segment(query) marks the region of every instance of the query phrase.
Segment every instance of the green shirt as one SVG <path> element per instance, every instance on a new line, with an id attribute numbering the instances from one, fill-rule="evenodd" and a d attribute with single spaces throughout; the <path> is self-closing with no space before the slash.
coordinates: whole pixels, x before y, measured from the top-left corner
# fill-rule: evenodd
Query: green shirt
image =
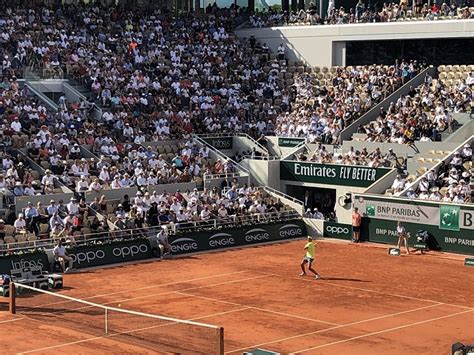
<path id="1" fill-rule="evenodd" d="M 308 257 L 314 259 L 314 245 L 312 241 L 311 242 L 307 242 L 305 246 L 306 252 L 306 257 Z"/>

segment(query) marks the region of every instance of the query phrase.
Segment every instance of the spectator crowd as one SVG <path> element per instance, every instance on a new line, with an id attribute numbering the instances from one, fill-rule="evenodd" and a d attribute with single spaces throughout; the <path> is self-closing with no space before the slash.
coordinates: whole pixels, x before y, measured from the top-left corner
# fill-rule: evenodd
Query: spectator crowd
<path id="1" fill-rule="evenodd" d="M 358 132 L 367 134 L 366 140 L 372 142 L 388 142 L 404 144 L 412 144 L 416 141 L 440 141 L 442 132 L 447 131 L 451 133 L 456 122 L 452 115 L 456 113 L 470 111 L 473 96 L 471 74 L 464 80 L 458 80 L 450 85 L 440 80 L 433 81 L 432 77 L 427 74 L 423 84 L 416 88 L 411 87 L 407 95 L 401 95 L 396 102 L 391 102 L 388 108 L 382 108 L 377 119 L 359 128 Z"/>
<path id="2" fill-rule="evenodd" d="M 328 72 L 323 75 L 329 80 L 328 85 L 320 85 L 317 73 L 313 75 L 305 74 L 297 76 L 290 92 L 282 97 L 282 104 L 290 106 L 291 110 L 285 110 L 276 117 L 276 134 L 289 137 L 307 137 L 310 142 L 320 141 L 326 144 L 334 144 L 339 142 L 340 132 L 351 123 L 365 113 L 374 105 L 383 100 L 405 82 L 417 74 L 421 68 L 420 62 L 412 61 L 397 61 L 393 66 L 364 66 L 332 68 L 332 72 Z"/>
<path id="3" fill-rule="evenodd" d="M 470 19 L 474 17 L 473 7 L 470 8 L 468 2 L 462 4 L 457 2 L 443 3 L 426 3 L 420 0 L 413 0 L 412 4 L 408 5 L 408 1 L 404 0 L 400 1 L 400 3 L 390 2 L 372 4 L 359 0 L 354 7 L 347 9 L 342 6 L 336 8 L 334 0 L 329 0 L 327 12 L 321 17 L 319 10 L 319 3 L 311 2 L 307 9 L 301 9 L 297 11 L 277 11 L 270 9 L 256 13 L 250 16 L 248 24 L 252 27 L 266 27 L 288 25 L 334 25 L 364 23 L 374 23 L 404 21 L 415 21 L 419 20 L 428 21 L 433 21 L 447 19 Z"/>
<path id="4" fill-rule="evenodd" d="M 401 167 L 404 163 L 404 159 L 399 157 L 392 151 L 394 150 L 390 148 L 387 153 L 383 153 L 380 148 L 376 148 L 373 152 L 369 152 L 365 146 L 362 150 L 355 150 L 354 147 L 350 147 L 349 151 L 345 153 L 335 154 L 328 151 L 324 145 L 319 144 L 317 148 L 311 152 L 302 153 L 298 153 L 295 157 L 297 161 L 304 161 L 324 164 L 353 165 L 366 166 L 376 168 L 382 167 L 395 168 Z"/>
<path id="5" fill-rule="evenodd" d="M 410 198 L 414 198 L 427 200 L 460 203 L 460 204 L 473 202 L 472 186 L 474 182 L 471 170 L 473 158 L 471 145 L 467 144 L 458 150 L 448 162 L 443 161 L 440 165 L 430 170 L 424 175 L 416 188 L 409 186 L 406 196 Z"/>

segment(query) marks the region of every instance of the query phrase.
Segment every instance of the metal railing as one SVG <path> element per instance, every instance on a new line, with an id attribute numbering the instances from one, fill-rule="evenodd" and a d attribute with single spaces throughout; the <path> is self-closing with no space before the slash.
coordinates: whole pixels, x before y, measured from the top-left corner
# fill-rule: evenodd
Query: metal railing
<path id="1" fill-rule="evenodd" d="M 156 226 L 147 226 L 142 228 L 124 229 L 116 229 L 112 231 L 104 231 L 78 235 L 69 235 L 52 238 L 40 239 L 28 241 L 11 243 L 6 243 L 0 246 L 0 253 L 16 253 L 37 248 L 52 249 L 59 239 L 65 239 L 69 245 L 79 246 L 84 244 L 96 242 L 103 242 L 115 239 L 131 239 L 141 237 L 155 237 L 164 225 L 169 227 L 168 231 L 170 235 L 181 234 L 192 234 L 205 231 L 223 229 L 242 228 L 243 226 L 260 225 L 276 222 L 287 221 L 302 218 L 297 212 L 292 210 L 281 210 L 283 211 L 260 214 L 262 213 L 257 213 L 245 215 L 231 215 L 223 219 L 211 219 L 203 221 L 190 221 L 173 223 L 169 223 Z"/>
<path id="2" fill-rule="evenodd" d="M 248 139 L 262 151 L 267 155 L 270 155 L 267 148 L 262 145 L 253 138 L 247 134 L 245 133 L 239 132 L 235 132 L 237 133 L 215 133 L 197 134 L 198 137 L 204 139 L 209 138 L 230 137 L 242 137 Z"/>
<path id="3" fill-rule="evenodd" d="M 275 195 L 279 197 L 287 200 L 299 206 L 299 213 L 302 214 L 304 213 L 304 205 L 303 201 L 299 200 L 280 191 L 275 189 L 268 186 L 262 186 L 263 189 L 268 193 L 272 195 Z"/>
<path id="4" fill-rule="evenodd" d="M 310 151 L 310 149 L 307 145 L 307 143 L 306 141 L 302 141 L 302 142 L 293 148 L 290 152 L 285 155 L 280 157 L 280 160 L 295 160 L 295 155 L 302 152 L 304 150 Z"/>
<path id="5" fill-rule="evenodd" d="M 272 156 L 257 156 L 247 155 L 243 155 L 242 158 L 242 160 L 246 159 L 257 160 L 280 160 L 280 157 Z"/>
<path id="6" fill-rule="evenodd" d="M 246 138 L 252 142 L 254 144 L 267 155 L 270 155 L 267 148 L 266 148 L 255 140 L 255 139 L 250 136 L 246 133 L 238 132 L 234 133 L 209 133 L 199 134 L 195 135 L 201 138 L 208 138 L 229 137 L 239 137 Z"/>
<path id="7" fill-rule="evenodd" d="M 250 175 L 249 170 L 244 167 L 231 158 L 227 156 L 209 144 L 200 137 L 196 135 L 194 135 L 194 139 L 199 143 L 208 147 L 210 151 L 211 151 L 215 154 L 220 158 L 224 160 L 232 162 L 234 165 L 236 167 L 243 172 L 249 175 Z"/>

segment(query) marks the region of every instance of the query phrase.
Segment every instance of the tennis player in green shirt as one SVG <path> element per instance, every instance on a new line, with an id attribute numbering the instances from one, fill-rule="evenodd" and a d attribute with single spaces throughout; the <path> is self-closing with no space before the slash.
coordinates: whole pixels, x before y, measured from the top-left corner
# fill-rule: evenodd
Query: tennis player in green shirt
<path id="1" fill-rule="evenodd" d="M 305 245 L 304 249 L 306 252 L 305 256 L 302 261 L 301 264 L 302 274 L 301 272 L 300 276 L 305 276 L 306 274 L 305 268 L 305 264 L 308 263 L 308 270 L 312 272 L 315 276 L 316 279 L 320 279 L 320 275 L 312 268 L 312 264 L 314 260 L 314 250 L 315 246 L 314 244 L 311 236 L 307 236 L 307 242 Z"/>

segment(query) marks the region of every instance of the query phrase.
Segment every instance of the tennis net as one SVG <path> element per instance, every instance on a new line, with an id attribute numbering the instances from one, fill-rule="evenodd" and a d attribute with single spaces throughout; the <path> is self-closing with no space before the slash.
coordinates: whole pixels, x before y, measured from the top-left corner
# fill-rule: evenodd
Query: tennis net
<path id="1" fill-rule="evenodd" d="M 223 328 L 211 325 L 166 317 L 102 305 L 18 283 L 12 283 L 10 295 L 10 312 L 23 315 L 37 320 L 80 331 L 97 336 L 109 337 L 119 341 L 135 344 L 151 350 L 177 353 L 182 354 L 224 354 L 223 339 Z"/>

